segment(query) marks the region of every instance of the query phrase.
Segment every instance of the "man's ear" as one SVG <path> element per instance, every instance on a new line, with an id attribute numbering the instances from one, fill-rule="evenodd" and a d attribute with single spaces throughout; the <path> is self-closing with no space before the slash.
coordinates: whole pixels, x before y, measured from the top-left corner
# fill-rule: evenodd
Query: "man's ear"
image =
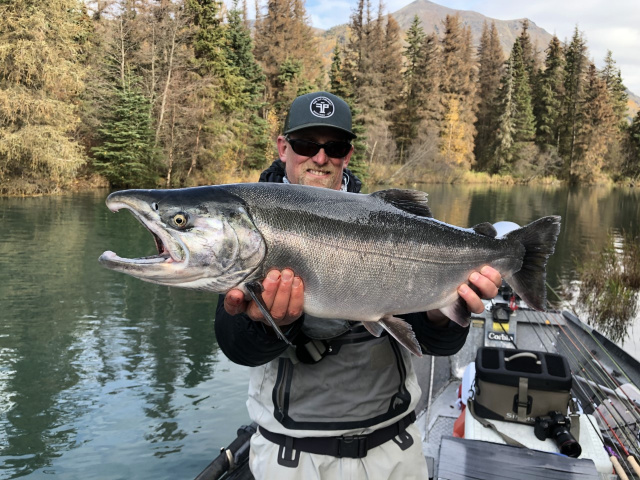
<path id="1" fill-rule="evenodd" d="M 286 152 L 287 148 L 290 148 L 290 146 L 286 140 L 284 136 L 280 135 L 277 139 L 277 147 L 280 160 L 286 163 Z"/>
<path id="2" fill-rule="evenodd" d="M 354 147 L 352 145 L 351 149 L 348 154 L 344 157 L 343 164 L 343 168 L 346 168 L 348 165 L 352 155 L 354 151 Z"/>

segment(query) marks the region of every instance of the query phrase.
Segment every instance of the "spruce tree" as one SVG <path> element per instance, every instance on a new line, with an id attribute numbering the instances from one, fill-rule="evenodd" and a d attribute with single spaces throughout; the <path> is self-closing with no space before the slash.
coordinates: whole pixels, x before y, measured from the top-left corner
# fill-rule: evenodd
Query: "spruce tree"
<path id="1" fill-rule="evenodd" d="M 84 88 L 83 80 L 86 73 L 83 56 L 84 40 L 89 33 L 83 20 L 82 4 L 76 0 L 55 0 L 44 2 L 14 0 L 0 5 L 0 193 L 29 194 L 55 191 L 65 187 L 74 177 L 76 172 L 87 160 L 83 150 L 74 137 L 80 118 L 77 107 Z"/>
<path id="2" fill-rule="evenodd" d="M 116 86 L 116 91 L 111 95 L 112 105 L 109 116 L 98 130 L 100 145 L 92 149 L 94 157 L 93 164 L 96 171 L 106 177 L 114 188 L 134 188 L 155 187 L 158 180 L 158 158 L 157 151 L 154 147 L 154 134 L 151 123 L 149 99 L 140 90 L 140 79 L 126 71 L 124 84 Z"/>
<path id="3" fill-rule="evenodd" d="M 559 146 L 560 134 L 560 122 L 562 111 L 562 102 L 565 92 L 564 80 L 565 76 L 565 60 L 562 45 L 555 35 L 550 42 L 546 52 L 545 67 L 539 76 L 539 88 L 537 92 L 534 108 L 534 114 L 537 126 L 536 141 L 539 145 L 553 146 L 557 151 Z"/>
<path id="4" fill-rule="evenodd" d="M 489 162 L 488 169 L 491 173 L 507 173 L 512 162 L 514 150 L 516 128 L 515 121 L 517 113 L 515 98 L 513 58 L 510 56 L 505 65 L 505 69 L 501 84 L 500 93 L 501 113 L 498 119 L 497 142 L 497 147 L 493 162 Z"/>
<path id="5" fill-rule="evenodd" d="M 278 104 L 279 108 L 276 111 L 282 121 L 290 102 L 298 95 L 318 86 L 317 82 L 321 72 L 321 61 L 302 0 L 268 0 L 266 14 L 256 20 L 254 39 L 255 43 L 254 54 L 266 76 L 266 96 L 270 105 Z M 295 65 L 299 63 L 299 72 L 294 74 Z"/>
<path id="6" fill-rule="evenodd" d="M 439 126 L 441 140 L 440 145 L 440 152 L 447 161 L 460 167 L 468 169 L 474 162 L 473 150 L 474 146 L 475 129 L 474 124 L 476 119 L 474 102 L 475 84 L 473 71 L 474 67 L 471 57 L 471 38 L 470 29 L 462 27 L 459 16 L 453 16 L 447 15 L 444 26 L 445 30 L 442 42 L 442 80 L 440 84 L 441 99 L 443 112 Z"/>
<path id="7" fill-rule="evenodd" d="M 244 101 L 238 108 L 235 116 L 237 120 L 235 124 L 238 130 L 238 136 L 237 153 L 243 165 L 242 157 L 246 157 L 246 166 L 253 168 L 261 168 L 271 151 L 269 134 L 267 122 L 257 114 L 265 104 L 263 100 L 266 78 L 261 68 L 253 56 L 253 41 L 242 12 L 238 7 L 238 1 L 234 0 L 233 8 L 228 12 L 228 23 L 226 31 L 227 41 L 226 45 L 227 51 L 226 56 L 234 74 L 242 79 L 242 91 L 244 95 Z"/>
<path id="8" fill-rule="evenodd" d="M 352 115 L 352 132 L 357 136 L 352 141 L 354 149 L 348 168 L 362 180 L 365 181 L 368 175 L 368 165 L 365 160 L 366 145 L 365 142 L 365 131 L 361 116 L 359 111 L 355 105 L 354 98 L 350 89 L 350 83 L 346 81 L 343 65 L 342 51 L 338 42 L 333 51 L 332 61 L 329 74 L 330 84 L 329 91 L 345 100 L 351 109 Z"/>
<path id="9" fill-rule="evenodd" d="M 478 51 L 478 61 L 479 65 L 478 80 L 479 86 L 477 94 L 478 100 L 478 111 L 476 125 L 477 134 L 475 144 L 475 152 L 477 163 L 476 168 L 484 171 L 492 161 L 497 147 L 497 136 L 498 120 L 500 112 L 499 87 L 504 65 L 504 57 L 494 21 L 490 29 L 485 21 Z"/>
<path id="10" fill-rule="evenodd" d="M 605 81 L 600 78 L 594 65 L 590 63 L 585 83 L 584 96 L 583 118 L 576 136 L 576 154 L 571 166 L 570 180 L 574 182 L 589 183 L 600 180 L 605 166 L 604 161 L 609 144 L 617 129 L 614 110 Z"/>
<path id="11" fill-rule="evenodd" d="M 531 89 L 527 69 L 524 60 L 523 54 L 519 37 L 514 43 L 511 55 L 513 78 L 513 100 L 515 104 L 516 117 L 514 118 L 515 126 L 514 141 L 521 142 L 533 141 L 535 134 L 535 119 L 533 113 Z"/>
<path id="12" fill-rule="evenodd" d="M 616 63 L 614 59 L 611 51 L 607 51 L 604 66 L 600 73 L 601 78 L 603 79 L 607 87 L 616 118 L 616 124 L 621 127 L 627 125 L 628 101 L 628 96 L 626 92 L 626 88 L 623 83 L 620 69 L 616 67 Z"/>
<path id="13" fill-rule="evenodd" d="M 628 178 L 633 178 L 636 182 L 640 177 L 640 110 L 633 119 L 633 120 L 627 131 L 627 139 L 628 145 L 626 155 L 626 160 L 623 166 L 622 175 Z"/>
<path id="14" fill-rule="evenodd" d="M 391 14 L 388 14 L 387 19 L 382 56 L 385 60 L 382 63 L 382 81 L 383 93 L 385 100 L 385 104 L 384 108 L 388 119 L 390 123 L 391 132 L 397 131 L 397 124 L 399 117 L 400 104 L 403 91 L 403 79 L 400 73 L 402 70 L 402 46 L 401 41 L 400 28 L 397 22 Z"/>
<path id="15" fill-rule="evenodd" d="M 419 92 L 426 79 L 425 73 L 424 42 L 426 36 L 419 17 L 415 15 L 410 27 L 406 32 L 404 53 L 405 61 L 403 76 L 403 95 L 399 102 L 399 107 L 394 130 L 395 137 L 400 153 L 400 160 L 403 161 L 406 149 L 417 136 L 417 129 L 423 115 L 418 96 Z"/>
<path id="16" fill-rule="evenodd" d="M 565 47 L 565 71 L 563 104 L 560 133 L 559 151 L 564 160 L 564 176 L 569 180 L 572 170 L 572 164 L 576 157 L 576 139 L 583 122 L 584 92 L 589 62 L 586 55 L 587 49 L 585 39 L 576 26 L 571 42 Z"/>

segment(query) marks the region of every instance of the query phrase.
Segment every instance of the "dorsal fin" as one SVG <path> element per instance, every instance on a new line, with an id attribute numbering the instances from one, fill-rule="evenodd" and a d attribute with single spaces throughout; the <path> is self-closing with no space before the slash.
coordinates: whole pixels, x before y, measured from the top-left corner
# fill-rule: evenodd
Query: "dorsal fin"
<path id="1" fill-rule="evenodd" d="M 371 196 L 381 199 L 381 200 L 394 206 L 399 209 L 412 214 L 425 217 L 433 217 L 430 209 L 427 205 L 428 193 L 413 190 L 393 189 L 388 189 L 372 193 Z"/>
<path id="2" fill-rule="evenodd" d="M 487 222 L 482 223 L 478 224 L 471 228 L 478 234 L 487 236 L 495 238 L 497 236 L 497 232 L 495 228 L 491 223 Z"/>

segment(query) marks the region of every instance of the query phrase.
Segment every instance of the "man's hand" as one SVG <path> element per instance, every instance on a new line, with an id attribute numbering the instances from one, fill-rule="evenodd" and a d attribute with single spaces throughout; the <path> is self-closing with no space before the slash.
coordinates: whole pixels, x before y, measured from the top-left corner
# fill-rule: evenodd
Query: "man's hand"
<path id="1" fill-rule="evenodd" d="M 497 294 L 502 281 L 500 273 L 490 266 L 485 266 L 478 272 L 473 272 L 469 277 L 469 282 L 478 290 L 478 294 L 466 284 L 459 285 L 458 290 L 459 296 L 464 299 L 467 304 L 469 311 L 479 314 L 483 312 L 484 306 L 482 299 L 489 299 L 494 298 Z M 426 313 L 430 321 L 438 325 L 445 326 L 449 319 L 439 310 L 432 310 Z"/>
<path id="2" fill-rule="evenodd" d="M 271 270 L 264 279 L 262 297 L 274 321 L 280 326 L 289 325 L 302 316 L 304 299 L 304 287 L 301 279 L 295 276 L 289 268 L 282 271 Z M 262 322 L 269 325 L 254 301 L 246 301 L 243 292 L 238 289 L 232 289 L 227 293 L 224 303 L 225 310 L 231 315 L 245 313 L 253 320 Z"/>

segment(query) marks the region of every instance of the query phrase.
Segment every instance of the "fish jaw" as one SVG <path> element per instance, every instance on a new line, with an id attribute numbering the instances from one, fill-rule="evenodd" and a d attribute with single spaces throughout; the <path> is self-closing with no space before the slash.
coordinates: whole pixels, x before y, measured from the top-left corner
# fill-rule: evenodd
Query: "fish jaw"
<path id="1" fill-rule="evenodd" d="M 105 267 L 152 283 L 224 293 L 239 284 L 259 266 L 264 256 L 266 247 L 260 234 L 241 205 L 235 206 L 234 215 L 229 215 L 229 202 L 224 205 L 225 213 L 217 211 L 215 202 L 203 206 L 189 201 L 189 196 L 182 197 L 179 190 L 130 190 L 111 194 L 106 202 L 109 209 L 116 212 L 122 209 L 129 210 L 153 236 L 158 254 L 140 258 L 124 258 L 109 250 L 100 255 L 99 262 Z M 185 222 L 181 227 L 175 224 L 176 217 Z"/>

